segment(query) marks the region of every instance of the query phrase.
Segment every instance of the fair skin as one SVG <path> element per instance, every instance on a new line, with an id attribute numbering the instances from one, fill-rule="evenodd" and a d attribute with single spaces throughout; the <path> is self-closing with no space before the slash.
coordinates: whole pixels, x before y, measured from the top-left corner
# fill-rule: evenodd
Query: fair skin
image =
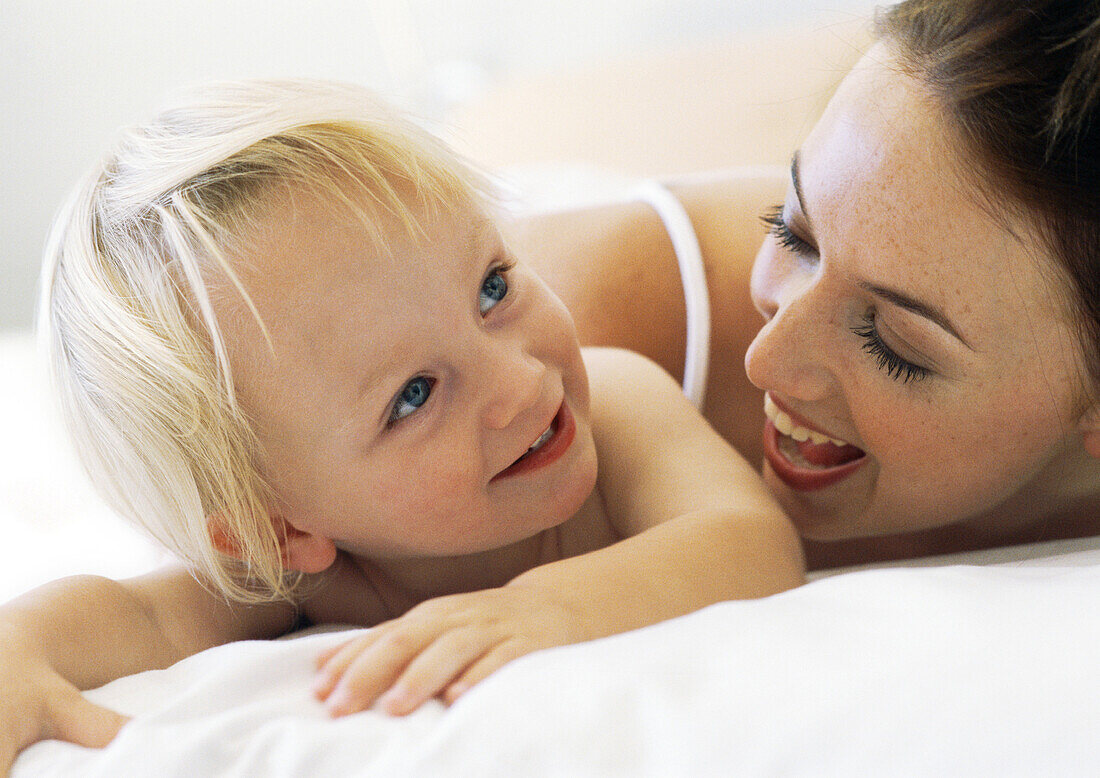
<path id="1" fill-rule="evenodd" d="M 568 311 L 533 272 L 511 255 L 485 213 L 468 205 L 443 214 L 409 204 L 426 233 L 415 239 L 384 215 L 386 249 L 377 248 L 359 216 L 312 195 L 296 192 L 290 201 L 275 201 L 237 270 L 264 322 L 266 336 L 238 299 L 214 290 L 241 405 L 253 422 L 264 452 L 263 469 L 279 500 L 271 508 L 287 567 L 310 576 L 299 611 L 309 622 L 378 626 L 319 659 L 315 692 L 334 716 L 372 707 L 394 714 L 408 713 L 433 696 L 452 701 L 505 663 L 531 651 L 635 629 L 721 600 L 764 596 L 802 583 L 804 566 L 798 537 L 752 467 L 729 447 L 684 399 L 676 382 L 654 363 L 624 350 L 581 349 Z M 252 606 L 224 603 L 178 567 L 124 582 L 76 578 L 37 590 L 6 606 L 0 625 L 0 673 L 12 680 L 0 714 L 19 726 L 5 729 L 0 754 L 6 766 L 25 745 L 47 736 L 102 746 L 125 719 L 88 703 L 76 692 L 119 676 L 168 664 L 214 644 L 283 634 L 295 623 L 295 610 L 286 603 Z M 212 538 L 231 554 L 235 549 L 212 515 Z M 738 575 L 700 576 L 698 570 L 736 570 Z"/>
<path id="2" fill-rule="evenodd" d="M 387 711 L 404 714 L 438 693 L 450 700 L 514 657 L 539 647 L 583 640 L 649 622 L 664 607 L 639 597 L 637 614 L 605 593 L 635 576 L 628 559 L 657 552 L 658 540 L 645 533 L 670 521 L 683 528 L 683 565 L 700 563 L 692 549 L 708 536 L 725 560 L 759 557 L 775 538 L 756 518 L 763 511 L 781 532 L 786 523 L 753 473 L 692 410 L 673 381 L 649 363 L 621 352 L 591 351 L 582 357 L 570 315 L 538 277 L 510 256 L 494 226 L 481 212 L 466 207 L 448 219 L 416 214 L 428 228 L 424 238 L 409 238 L 386 216 L 387 250 L 379 256 L 358 220 L 334 220 L 329 202 L 297 196 L 290 207 L 279 207 L 242 266 L 241 278 L 262 317 L 274 349 L 246 314 L 221 317 L 241 324 L 226 333 L 240 402 L 253 421 L 265 455 L 262 467 L 280 500 L 273 513 L 285 532 L 289 567 L 315 575 L 342 559 L 348 584 L 333 584 L 303 605 L 310 621 L 350 620 L 363 624 L 408 615 L 324 658 L 317 691 L 335 713 L 355 712 L 373 704 L 384 691 Z M 602 561 L 596 556 L 576 568 L 588 570 L 588 585 L 564 588 L 557 584 L 578 574 L 546 565 L 644 536 L 646 543 Z M 712 582 L 687 587 L 655 577 L 646 584 L 675 611 L 713 596 Z M 791 557 L 758 572 L 793 585 Z M 750 527 L 765 534 L 738 552 L 731 544 Z M 662 554 L 676 558 L 671 535 L 661 532 Z M 513 466 L 550 429 L 545 448 Z M 557 457 L 534 468 L 544 450 Z M 727 536 L 734 516 L 744 529 Z"/>
<path id="3" fill-rule="evenodd" d="M 679 185 L 675 190 L 689 209 L 704 250 L 716 321 L 706 416 L 749 460 L 762 463 L 766 480 L 805 538 L 810 567 L 827 567 L 1100 533 L 1100 410 L 1087 393 L 1089 383 L 1066 286 L 1033 224 L 992 209 L 963 170 L 960 147 L 927 89 L 917 78 L 902 74 L 886 46 L 874 48 L 846 79 L 796 157 L 793 174 L 782 186 L 763 179 L 738 180 L 739 201 L 723 183 Z M 574 255 L 559 236 L 536 237 L 528 224 L 524 245 L 575 312 L 583 342 L 610 343 L 626 340 L 673 371 L 682 359 L 682 330 L 662 337 L 645 310 L 668 312 L 678 294 L 674 260 L 657 262 L 672 293 L 636 284 L 624 303 L 610 290 L 588 293 L 600 280 L 588 256 L 562 263 Z M 765 425 L 764 393 L 802 427 L 859 448 L 823 454 L 826 465 L 862 453 L 845 475 L 838 467 L 823 479 L 796 450 L 798 444 Z M 750 267 L 736 233 L 753 233 L 745 213 L 767 213 L 773 226 Z M 637 278 L 637 265 L 654 261 L 632 248 L 604 262 L 625 278 Z M 627 334 L 595 313 L 601 299 L 614 299 L 632 328 Z M 768 202 L 783 203 L 777 216 L 767 209 Z M 725 415 L 730 407 L 740 409 L 740 419 Z M 755 199 L 753 211 L 734 210 Z"/>
<path id="4" fill-rule="evenodd" d="M 899 71 L 884 44 L 870 51 L 849 77 L 798 154 L 779 223 L 757 257 L 751 283 L 753 299 L 766 321 L 744 359 L 749 378 L 804 426 L 854 445 L 864 452 L 851 473 L 824 488 L 808 489 L 792 444 L 781 434 L 765 460 L 765 478 L 805 538 L 827 541 L 935 530 L 959 544 L 1001 545 L 1044 536 L 1061 514 L 1098 517 L 1100 468 L 1095 457 L 1099 413 L 1085 392 L 1089 381 L 1074 326 L 1068 286 L 1053 271 L 1053 261 L 1028 222 L 995 216 L 959 168 L 954 140 L 922 82 Z"/>
<path id="5" fill-rule="evenodd" d="M 790 443 L 769 435 L 782 459 L 767 462 L 765 478 L 804 535 L 811 562 L 823 566 L 994 546 L 1043 538 L 1100 533 L 1100 412 L 1083 391 L 1080 345 L 1068 322 L 1055 263 L 1026 222 L 1009 224 L 986 209 L 957 160 L 962 151 L 918 82 L 891 69 L 889 53 L 878 48 L 848 79 L 798 155 L 799 198 L 792 183 L 758 177 L 678 183 L 673 189 L 688 209 L 705 253 L 713 311 L 712 366 L 705 414 L 716 429 L 752 462 L 762 461 L 765 391 L 802 425 L 859 447 L 851 474 L 813 491 L 790 485 L 808 478 Z M 91 744 L 105 742 L 118 727 L 117 717 L 85 703 L 76 690 L 165 663 L 233 634 L 284 631 L 292 618 L 287 611 L 213 612 L 188 631 L 172 612 L 148 607 L 159 598 L 105 582 L 80 580 L 84 593 L 63 582 L 16 607 L 37 638 L 14 641 L 22 653 L 0 652 L 0 662 L 35 668 L 42 683 L 12 685 L 10 714 L 0 716 L 23 726 L 7 752 L 39 737 L 60 736 Z M 676 264 L 660 225 L 644 206 L 628 205 L 543 217 L 508 226 L 511 248 L 545 278 L 574 315 L 581 343 L 635 347 L 675 375 L 683 363 L 683 306 Z M 111 654 L 99 635 L 163 622 L 180 642 L 170 649 L 151 639 L 142 654 Z M 118 622 L 82 631 L 61 619 L 48 623 L 40 615 L 78 613 L 89 600 L 105 603 Z M 900 381 L 910 371 L 894 360 L 892 376 L 865 347 L 873 333 L 900 359 L 932 373 Z M 760 247 L 756 215 L 782 200 L 781 225 Z M 343 564 L 334 577 L 354 579 L 363 568 Z M 80 659 L 86 655 L 113 657 L 93 668 Z M 33 708 L 46 713 L 30 722 L 16 712 Z M 914 313 L 913 300 L 937 315 Z M 592 368 L 593 399 L 600 370 Z"/>

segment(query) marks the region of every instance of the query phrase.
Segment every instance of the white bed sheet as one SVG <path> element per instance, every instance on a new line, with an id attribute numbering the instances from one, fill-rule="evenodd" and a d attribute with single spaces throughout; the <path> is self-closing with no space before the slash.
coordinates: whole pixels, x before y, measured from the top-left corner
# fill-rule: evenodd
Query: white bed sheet
<path id="1" fill-rule="evenodd" d="M 372 711 L 331 721 L 308 693 L 311 656 L 346 635 L 320 634 L 285 641 L 240 643 L 207 651 L 170 668 L 118 680 L 87 697 L 137 716 L 104 751 L 89 750 L 53 741 L 34 745 L 19 758 L 13 776 L 294 776 L 773 776 L 1079 776 L 1100 774 L 1100 661 L 1100 548 L 1095 541 L 1063 545 L 1064 553 L 1024 562 L 861 571 L 832 576 L 766 600 L 718 604 L 692 615 L 620 636 L 530 655 L 502 669 L 448 710 L 436 702 L 401 720 Z"/>

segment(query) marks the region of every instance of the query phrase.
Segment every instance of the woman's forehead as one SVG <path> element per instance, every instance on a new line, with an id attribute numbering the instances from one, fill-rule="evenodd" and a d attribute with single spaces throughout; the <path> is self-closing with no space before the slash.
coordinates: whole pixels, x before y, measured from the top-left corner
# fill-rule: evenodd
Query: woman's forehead
<path id="1" fill-rule="evenodd" d="M 919 79 L 902 71 L 892 60 L 888 48 L 880 44 L 865 56 L 843 83 L 799 153 L 799 175 L 807 219 L 823 257 L 859 280 L 904 290 L 955 313 L 971 329 L 988 333 L 1011 332 L 1024 318 L 1059 323 L 1071 322 L 1065 281 L 1037 229 L 973 181 L 976 173 L 966 168 L 960 141 L 945 120 L 934 97 Z"/>

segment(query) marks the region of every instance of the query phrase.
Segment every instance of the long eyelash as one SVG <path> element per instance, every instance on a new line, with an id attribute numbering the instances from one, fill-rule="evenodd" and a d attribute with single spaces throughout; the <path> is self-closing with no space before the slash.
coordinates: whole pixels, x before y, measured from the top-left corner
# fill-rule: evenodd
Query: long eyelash
<path id="1" fill-rule="evenodd" d="M 782 217 L 784 206 L 776 205 L 767 209 L 759 218 L 768 228 L 769 233 L 774 236 L 781 246 L 798 254 L 809 254 L 816 253 L 816 248 L 792 232 L 789 226 Z"/>
<path id="2" fill-rule="evenodd" d="M 863 318 L 864 324 L 857 327 L 852 328 L 852 332 L 866 340 L 862 345 L 863 350 L 874 357 L 880 369 L 885 370 L 888 376 L 904 383 L 919 381 L 931 375 L 931 370 L 912 363 L 901 357 L 888 346 L 882 339 L 875 325 L 874 312 L 869 312 Z"/>

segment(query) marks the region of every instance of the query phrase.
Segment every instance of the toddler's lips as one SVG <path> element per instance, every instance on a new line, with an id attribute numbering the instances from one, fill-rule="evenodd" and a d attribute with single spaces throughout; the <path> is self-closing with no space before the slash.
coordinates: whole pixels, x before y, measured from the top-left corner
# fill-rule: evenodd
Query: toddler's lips
<path id="1" fill-rule="evenodd" d="M 774 473 L 787 485 L 799 491 L 811 491 L 828 487 L 842 481 L 861 467 L 867 460 L 867 454 L 857 447 L 847 444 L 839 446 L 830 441 L 815 443 L 808 440 L 799 442 L 779 432 L 774 423 L 769 418 L 764 426 L 764 455 Z"/>
<path id="2" fill-rule="evenodd" d="M 566 403 L 563 401 L 549 428 L 549 437 L 546 432 L 537 440 L 533 446 L 511 465 L 493 477 L 490 482 L 523 474 L 549 465 L 556 461 L 569 449 L 576 435 L 576 422 Z"/>

